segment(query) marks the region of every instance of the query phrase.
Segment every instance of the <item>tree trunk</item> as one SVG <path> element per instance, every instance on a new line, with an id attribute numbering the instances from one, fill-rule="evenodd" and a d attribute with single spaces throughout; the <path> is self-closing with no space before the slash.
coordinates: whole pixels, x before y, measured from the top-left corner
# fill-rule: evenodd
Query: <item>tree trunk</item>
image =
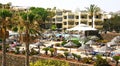
<path id="1" fill-rule="evenodd" d="M 26 43 L 26 55 L 25 62 L 25 66 L 29 66 L 29 43 Z"/>
<path id="2" fill-rule="evenodd" d="M 3 42 L 2 47 L 2 66 L 6 66 L 6 45 L 5 47 L 6 43 L 6 29 L 7 28 L 3 27 L 4 32 L 1 34 L 3 34 L 2 41 Z"/>
<path id="3" fill-rule="evenodd" d="M 45 54 L 48 55 L 48 51 L 45 51 Z"/>
<path id="4" fill-rule="evenodd" d="M 28 32 L 29 29 L 30 28 L 26 29 L 26 38 L 25 36 L 26 40 L 26 55 L 25 62 L 25 66 L 29 66 L 29 30 Z"/>
<path id="5" fill-rule="evenodd" d="M 120 62 L 116 61 L 116 66 L 118 66 L 118 63 Z"/>

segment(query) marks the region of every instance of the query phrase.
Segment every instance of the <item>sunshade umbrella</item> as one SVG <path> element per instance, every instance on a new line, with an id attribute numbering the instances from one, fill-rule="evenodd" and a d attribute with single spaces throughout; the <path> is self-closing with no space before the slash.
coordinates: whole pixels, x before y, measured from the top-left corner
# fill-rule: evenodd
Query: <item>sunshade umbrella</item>
<path id="1" fill-rule="evenodd" d="M 81 38 L 80 36 L 80 41 L 84 42 L 84 44 L 87 40 L 87 37 L 86 36 L 82 36 Z"/>
<path id="2" fill-rule="evenodd" d="M 98 40 L 99 38 L 96 36 L 92 36 L 88 39 L 94 40 Z"/>
<path id="3" fill-rule="evenodd" d="M 93 50 L 93 48 L 87 45 L 82 45 L 82 46 L 77 49 L 81 51 Z"/>
<path id="4" fill-rule="evenodd" d="M 63 46 L 68 47 L 70 47 L 70 53 L 71 51 L 71 47 L 73 47 L 77 46 L 77 45 L 70 41 Z"/>
<path id="5" fill-rule="evenodd" d="M 96 43 L 92 40 L 90 40 L 84 44 L 89 44 L 91 47 L 91 44 L 95 44 Z"/>
<path id="6" fill-rule="evenodd" d="M 114 38 L 110 41 L 113 41 L 117 43 L 120 41 L 120 39 L 117 37 Z"/>
<path id="7" fill-rule="evenodd" d="M 85 51 L 85 53 L 88 51 L 93 51 L 93 48 L 87 45 L 83 45 L 76 50 L 81 51 Z"/>
<path id="8" fill-rule="evenodd" d="M 112 48 L 111 48 L 107 46 L 104 46 L 100 48 L 99 51 L 108 52 L 108 51 L 112 51 Z"/>
<path id="9" fill-rule="evenodd" d="M 107 42 L 108 47 L 109 46 L 112 45 L 116 45 L 117 43 L 113 41 L 109 42 Z"/>
<path id="10" fill-rule="evenodd" d="M 33 45 L 40 46 L 46 46 L 42 43 L 44 42 L 38 42 Z"/>
<path id="11" fill-rule="evenodd" d="M 39 48 L 38 52 L 40 55 L 40 46 L 45 46 L 42 42 L 38 42 L 34 44 L 34 45 L 38 46 L 38 50 Z"/>

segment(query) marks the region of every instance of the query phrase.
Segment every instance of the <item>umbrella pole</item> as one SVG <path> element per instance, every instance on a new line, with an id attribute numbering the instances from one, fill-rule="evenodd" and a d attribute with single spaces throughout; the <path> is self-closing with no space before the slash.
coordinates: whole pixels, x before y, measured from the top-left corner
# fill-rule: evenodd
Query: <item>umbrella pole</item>
<path id="1" fill-rule="evenodd" d="M 70 49 L 70 54 L 71 52 L 71 47 Z"/>

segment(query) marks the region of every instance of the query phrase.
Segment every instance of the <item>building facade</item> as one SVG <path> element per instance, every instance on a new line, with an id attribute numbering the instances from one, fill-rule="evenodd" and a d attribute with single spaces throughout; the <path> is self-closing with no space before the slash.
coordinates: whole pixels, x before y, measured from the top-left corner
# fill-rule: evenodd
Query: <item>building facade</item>
<path id="1" fill-rule="evenodd" d="M 70 10 L 55 10 L 55 17 L 54 15 L 52 23 L 56 25 L 58 27 L 56 28 L 66 29 L 71 28 L 82 23 L 82 24 L 86 24 L 90 26 L 92 26 L 92 16 L 88 13 L 90 12 L 84 11 L 77 12 L 73 12 Z M 94 16 L 94 22 L 95 28 L 101 29 L 103 27 L 102 23 L 103 25 L 104 19 L 105 14 L 103 12 L 99 12 L 95 14 L 97 15 Z"/>

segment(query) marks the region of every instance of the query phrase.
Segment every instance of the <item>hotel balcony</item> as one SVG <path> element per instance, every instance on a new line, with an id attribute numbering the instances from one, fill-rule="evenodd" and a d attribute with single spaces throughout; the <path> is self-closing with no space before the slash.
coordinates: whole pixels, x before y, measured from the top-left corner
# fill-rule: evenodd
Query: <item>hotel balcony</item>
<path id="1" fill-rule="evenodd" d="M 95 25 L 95 28 L 100 29 L 104 28 L 103 27 L 103 25 Z"/>

